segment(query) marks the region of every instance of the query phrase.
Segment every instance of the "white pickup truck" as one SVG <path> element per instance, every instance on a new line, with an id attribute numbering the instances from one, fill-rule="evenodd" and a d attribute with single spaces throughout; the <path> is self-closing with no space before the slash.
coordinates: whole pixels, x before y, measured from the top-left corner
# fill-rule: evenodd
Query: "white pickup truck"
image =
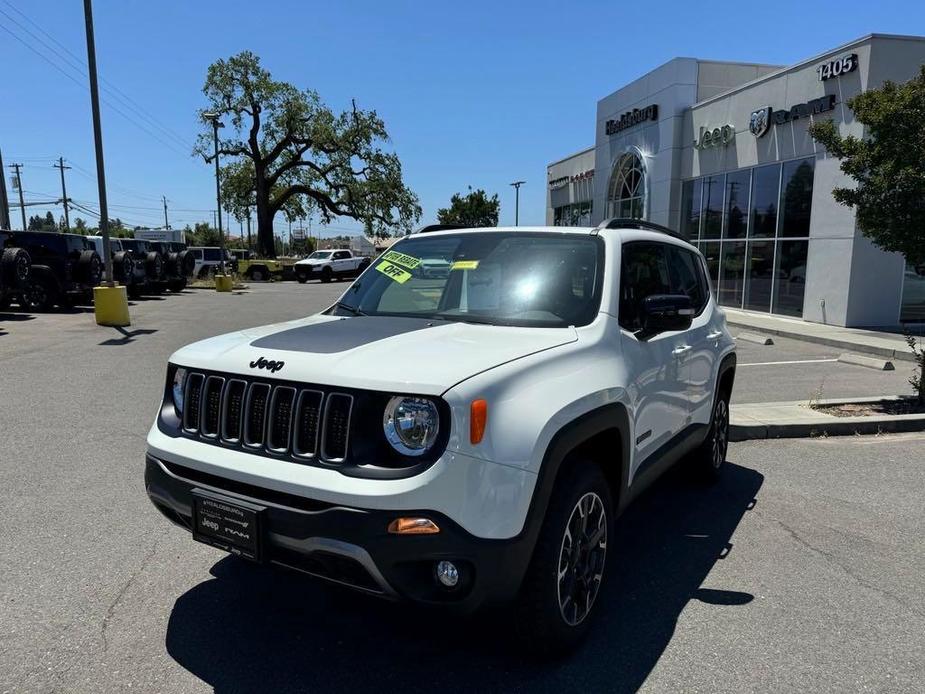
<path id="1" fill-rule="evenodd" d="M 317 251 L 295 263 L 295 274 L 298 281 L 304 283 L 311 279 L 318 279 L 323 282 L 329 282 L 333 279 L 358 277 L 371 263 L 368 257 L 354 255 L 349 249 L 332 249 Z"/>

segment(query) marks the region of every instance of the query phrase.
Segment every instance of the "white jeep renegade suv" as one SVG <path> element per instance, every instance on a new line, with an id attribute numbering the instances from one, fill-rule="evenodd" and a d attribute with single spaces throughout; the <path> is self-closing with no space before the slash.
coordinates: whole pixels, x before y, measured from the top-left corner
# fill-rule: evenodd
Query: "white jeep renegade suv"
<path id="1" fill-rule="evenodd" d="M 373 263 L 331 308 L 315 316 L 203 340 L 179 350 L 170 358 L 162 406 L 147 439 L 146 489 L 156 508 L 199 540 L 249 559 L 285 565 L 374 595 L 470 609 L 489 601 L 516 600 L 519 627 L 532 646 L 544 650 L 570 646 L 585 632 L 602 582 L 615 518 L 651 481 L 680 458 L 715 476 L 725 458 L 736 353 L 721 310 L 715 305 L 701 253 L 666 229 L 635 220 L 611 220 L 596 228 L 507 228 L 440 231 L 410 235 Z M 446 265 L 446 273 L 423 273 L 427 265 Z"/>

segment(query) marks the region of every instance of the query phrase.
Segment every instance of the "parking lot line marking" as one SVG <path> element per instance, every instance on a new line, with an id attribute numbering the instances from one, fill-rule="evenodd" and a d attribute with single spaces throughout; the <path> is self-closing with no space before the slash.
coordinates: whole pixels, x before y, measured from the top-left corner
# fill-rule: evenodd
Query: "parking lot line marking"
<path id="1" fill-rule="evenodd" d="M 812 363 L 838 362 L 838 358 L 821 358 L 819 359 L 795 360 L 747 363 L 739 364 L 740 367 L 751 366 L 785 365 Z"/>

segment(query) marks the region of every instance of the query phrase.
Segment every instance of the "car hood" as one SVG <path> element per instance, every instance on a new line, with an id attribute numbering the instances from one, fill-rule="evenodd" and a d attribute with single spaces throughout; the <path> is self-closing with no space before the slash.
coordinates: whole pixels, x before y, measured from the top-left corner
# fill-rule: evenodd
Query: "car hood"
<path id="1" fill-rule="evenodd" d="M 266 378 L 352 388 L 439 395 L 458 383 L 476 374 L 510 361 L 576 341 L 578 332 L 573 328 L 532 328 L 499 326 L 410 318 L 364 316 L 347 318 L 319 315 L 304 319 L 231 333 L 194 343 L 175 352 L 170 362 L 183 366 Z"/>
<path id="2" fill-rule="evenodd" d="M 331 257 L 326 259 L 304 259 L 300 260 L 295 263 L 297 265 L 314 265 L 323 264 L 331 261 Z"/>

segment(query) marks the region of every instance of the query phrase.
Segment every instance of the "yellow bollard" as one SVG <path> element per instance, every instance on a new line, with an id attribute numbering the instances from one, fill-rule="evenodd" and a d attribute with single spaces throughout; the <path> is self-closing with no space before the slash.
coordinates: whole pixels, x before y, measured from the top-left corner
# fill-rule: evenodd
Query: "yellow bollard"
<path id="1" fill-rule="evenodd" d="M 221 292 L 231 292 L 233 288 L 233 277 L 229 275 L 220 275 L 216 274 L 214 277 L 216 291 Z"/>
<path id="2" fill-rule="evenodd" d="M 131 325 L 128 307 L 126 288 L 120 285 L 113 286 L 99 286 L 94 288 L 94 309 L 97 325 L 118 327 Z"/>

